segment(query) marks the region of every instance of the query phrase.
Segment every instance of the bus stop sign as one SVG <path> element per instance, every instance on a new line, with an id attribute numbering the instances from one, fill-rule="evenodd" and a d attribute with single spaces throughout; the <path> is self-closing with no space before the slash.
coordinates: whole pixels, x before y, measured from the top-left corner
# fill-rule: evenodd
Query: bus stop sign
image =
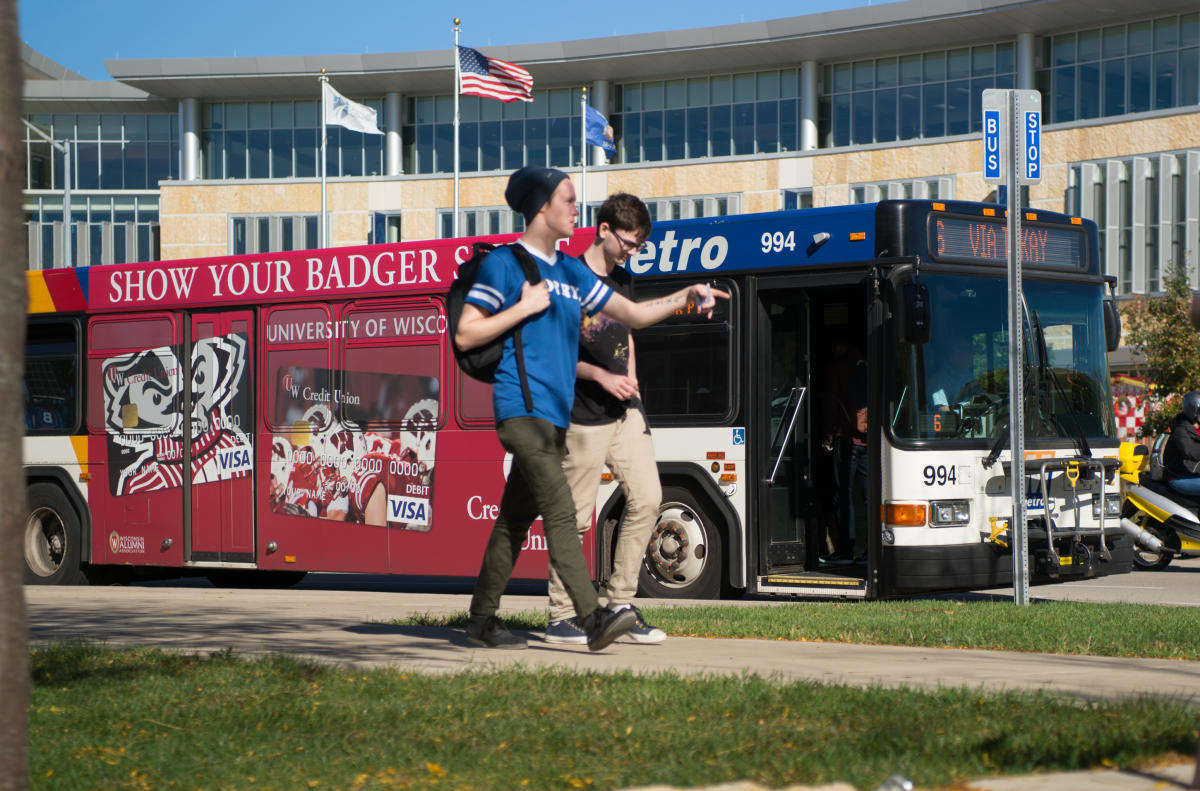
<path id="1" fill-rule="evenodd" d="M 1040 136 L 1041 122 L 1040 101 L 1032 109 L 1027 103 L 1022 102 L 1021 114 L 1024 120 L 1023 126 L 1024 142 L 1024 181 L 1028 183 L 1035 183 L 1040 181 L 1040 169 L 1041 155 Z M 1025 92 L 1032 93 L 1040 100 L 1040 97 L 1036 92 Z"/>
<path id="2" fill-rule="evenodd" d="M 998 184 L 1007 183 L 1007 167 L 1011 150 L 1016 159 L 1016 179 L 1019 184 L 1040 182 L 1041 147 L 1040 143 L 1041 125 L 1041 97 L 1037 90 L 985 89 L 982 96 L 983 156 L 983 177 L 985 182 Z M 1014 136 L 1014 129 L 1019 130 Z"/>

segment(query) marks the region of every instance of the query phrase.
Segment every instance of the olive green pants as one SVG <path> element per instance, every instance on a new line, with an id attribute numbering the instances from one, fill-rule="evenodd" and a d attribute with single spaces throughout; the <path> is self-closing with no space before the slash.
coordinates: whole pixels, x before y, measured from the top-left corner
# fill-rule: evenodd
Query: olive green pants
<path id="1" fill-rule="evenodd" d="M 471 615 L 494 615 L 533 520 L 541 513 L 551 566 L 555 569 L 580 619 L 588 617 L 598 607 L 598 598 L 587 568 L 576 526 L 575 505 L 562 466 L 565 450 L 566 431 L 541 418 L 512 418 L 498 423 L 497 432 L 502 446 L 513 455 L 512 467 L 502 496 L 499 515 L 489 537 L 470 607 Z"/>

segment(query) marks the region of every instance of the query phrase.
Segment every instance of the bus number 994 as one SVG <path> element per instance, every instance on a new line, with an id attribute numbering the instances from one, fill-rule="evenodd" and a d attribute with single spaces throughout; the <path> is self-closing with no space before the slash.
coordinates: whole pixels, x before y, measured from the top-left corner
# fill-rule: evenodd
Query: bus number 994
<path id="1" fill-rule="evenodd" d="M 777 253 L 782 252 L 785 248 L 790 251 L 794 251 L 796 246 L 795 239 L 795 231 L 789 231 L 786 235 L 781 231 L 772 232 L 764 232 L 761 237 L 761 249 L 763 253 L 768 253 L 773 252 Z"/>
<path id="2" fill-rule="evenodd" d="M 949 466 L 943 465 L 926 465 L 923 470 L 924 482 L 925 486 L 943 486 L 947 484 L 956 484 L 957 480 L 956 469 L 953 465 Z"/>

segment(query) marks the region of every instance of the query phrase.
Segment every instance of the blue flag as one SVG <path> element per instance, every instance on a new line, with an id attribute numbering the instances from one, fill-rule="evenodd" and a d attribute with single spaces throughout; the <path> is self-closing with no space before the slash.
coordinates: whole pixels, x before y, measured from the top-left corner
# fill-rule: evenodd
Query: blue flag
<path id="1" fill-rule="evenodd" d="M 589 105 L 585 105 L 586 109 L 586 140 L 588 144 L 602 147 L 606 153 L 612 155 L 617 153 L 613 130 L 601 113 Z"/>

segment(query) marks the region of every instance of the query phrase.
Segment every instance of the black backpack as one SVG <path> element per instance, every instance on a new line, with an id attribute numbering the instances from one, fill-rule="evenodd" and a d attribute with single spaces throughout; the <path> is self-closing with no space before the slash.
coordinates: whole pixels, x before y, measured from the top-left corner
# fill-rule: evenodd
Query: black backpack
<path id="1" fill-rule="evenodd" d="M 526 376 L 520 324 L 490 342 L 466 351 L 461 350 L 454 341 L 467 294 L 477 278 L 482 261 L 495 249 L 494 245 L 484 242 L 475 242 L 472 247 L 472 256 L 459 266 L 456 280 L 452 282 L 446 299 L 448 327 L 456 361 L 464 373 L 482 382 L 492 383 L 502 355 L 502 348 L 505 338 L 511 334 L 514 339 L 518 371 L 527 412 L 533 412 L 533 403 Z M 523 270 L 526 280 L 532 285 L 541 281 L 539 268 L 530 253 L 518 244 L 507 245 Z"/>

